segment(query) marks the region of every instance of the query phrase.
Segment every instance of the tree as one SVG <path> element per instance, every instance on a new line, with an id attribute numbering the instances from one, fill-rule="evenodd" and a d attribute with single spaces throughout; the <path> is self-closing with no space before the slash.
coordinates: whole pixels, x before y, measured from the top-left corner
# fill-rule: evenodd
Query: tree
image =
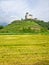
<path id="1" fill-rule="evenodd" d="M 3 29 L 5 27 L 1 26 L 0 25 L 0 29 Z"/>

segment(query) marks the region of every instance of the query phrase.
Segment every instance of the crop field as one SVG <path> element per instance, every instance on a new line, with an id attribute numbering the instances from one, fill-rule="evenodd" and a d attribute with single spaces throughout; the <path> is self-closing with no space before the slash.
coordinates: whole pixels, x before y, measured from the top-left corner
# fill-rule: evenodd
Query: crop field
<path id="1" fill-rule="evenodd" d="M 0 35 L 0 65 L 49 65 L 49 35 Z"/>

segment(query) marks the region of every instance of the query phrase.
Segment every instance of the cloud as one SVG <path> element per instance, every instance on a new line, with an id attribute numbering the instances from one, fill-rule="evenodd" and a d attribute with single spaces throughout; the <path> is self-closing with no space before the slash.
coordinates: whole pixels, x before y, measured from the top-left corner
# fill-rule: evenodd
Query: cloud
<path id="1" fill-rule="evenodd" d="M 24 18 L 24 16 L 27 11 L 31 13 L 32 13 L 33 17 L 37 17 L 38 19 L 42 19 L 46 21 L 48 21 L 49 19 L 49 0 L 0 0 L 0 22 L 5 22 L 10 23 L 12 20 Z"/>
<path id="2" fill-rule="evenodd" d="M 13 1 L 7 1 L 7 0 L 4 1 L 1 1 L 1 3 L 0 3 L 0 9 L 1 10 L 0 13 L 2 14 L 0 15 L 1 19 L 8 19 L 6 20 L 9 23 L 14 18 L 14 19 L 18 19 L 21 18 L 22 15 L 27 7 L 28 8 L 26 2 L 22 0 L 15 0 L 15 1 L 13 0 Z M 15 17 L 15 18 L 14 17 Z"/>
<path id="3" fill-rule="evenodd" d="M 34 16 L 40 19 L 42 19 L 46 21 L 48 21 L 49 19 L 49 0 L 38 0 L 36 7 L 33 9 Z"/>

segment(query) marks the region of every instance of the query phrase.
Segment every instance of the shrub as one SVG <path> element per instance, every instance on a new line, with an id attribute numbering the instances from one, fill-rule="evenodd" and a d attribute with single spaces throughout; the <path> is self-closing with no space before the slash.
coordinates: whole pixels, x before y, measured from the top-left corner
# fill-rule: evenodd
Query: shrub
<path id="1" fill-rule="evenodd" d="M 0 25 L 0 29 L 3 29 L 5 27 L 1 26 Z"/>

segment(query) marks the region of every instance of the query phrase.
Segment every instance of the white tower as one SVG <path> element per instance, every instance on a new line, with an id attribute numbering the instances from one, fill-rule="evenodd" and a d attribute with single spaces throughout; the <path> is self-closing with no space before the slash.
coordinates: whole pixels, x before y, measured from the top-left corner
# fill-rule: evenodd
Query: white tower
<path id="1" fill-rule="evenodd" d="M 25 16 L 25 19 L 32 19 L 32 15 L 27 12 Z"/>

